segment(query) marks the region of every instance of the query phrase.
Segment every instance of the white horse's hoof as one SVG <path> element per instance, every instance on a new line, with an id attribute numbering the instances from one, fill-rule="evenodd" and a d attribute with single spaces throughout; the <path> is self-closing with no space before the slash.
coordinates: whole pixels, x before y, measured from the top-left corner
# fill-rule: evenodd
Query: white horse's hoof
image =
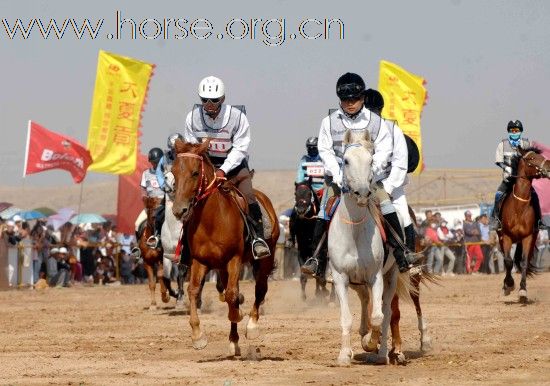
<path id="1" fill-rule="evenodd" d="M 229 344 L 228 355 L 229 357 L 240 356 L 241 356 L 241 350 L 237 342 L 230 342 Z"/>
<path id="2" fill-rule="evenodd" d="M 260 329 L 257 323 L 256 323 L 251 319 L 250 318 L 247 324 L 247 325 L 245 334 L 246 338 L 251 340 L 253 339 L 257 339 L 260 335 Z"/>
<path id="3" fill-rule="evenodd" d="M 363 348 L 365 352 L 375 352 L 379 349 L 378 348 L 377 342 L 373 342 L 371 339 L 371 332 L 368 333 L 362 337 L 361 342 L 362 348 Z"/>
<path id="4" fill-rule="evenodd" d="M 199 339 L 193 340 L 193 348 L 197 350 L 201 350 L 205 348 L 207 345 L 207 339 L 205 335 L 204 334 L 200 334 L 202 335 L 198 338 Z"/>
<path id="5" fill-rule="evenodd" d="M 421 351 L 425 353 L 432 351 L 433 349 L 432 341 L 430 337 L 426 337 L 428 338 L 424 338 L 421 342 Z"/>
<path id="6" fill-rule="evenodd" d="M 353 352 L 350 350 L 341 350 L 339 355 L 337 359 L 337 365 L 340 366 L 349 367 L 351 364 L 351 359 L 353 356 Z"/>
<path id="7" fill-rule="evenodd" d="M 253 346 L 252 345 L 248 347 L 247 359 L 251 360 L 255 360 L 257 361 L 261 360 L 261 352 L 259 347 Z"/>

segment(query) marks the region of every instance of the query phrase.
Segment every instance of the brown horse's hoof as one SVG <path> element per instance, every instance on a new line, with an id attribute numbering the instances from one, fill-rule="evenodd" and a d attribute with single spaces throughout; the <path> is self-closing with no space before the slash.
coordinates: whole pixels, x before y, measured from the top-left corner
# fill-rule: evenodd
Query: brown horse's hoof
<path id="1" fill-rule="evenodd" d="M 165 292 L 161 294 L 161 298 L 163 302 L 164 303 L 168 303 L 170 301 L 170 297 L 168 293 L 166 292 Z"/>
<path id="2" fill-rule="evenodd" d="M 219 301 L 223 303 L 224 301 L 225 303 L 225 293 L 223 292 L 219 293 L 218 292 L 219 300 Z"/>
<path id="3" fill-rule="evenodd" d="M 242 305 L 243 304 L 245 299 L 243 294 L 239 293 L 238 297 L 238 301 L 239 305 Z"/>
<path id="4" fill-rule="evenodd" d="M 193 348 L 197 350 L 201 350 L 205 348 L 207 345 L 207 339 L 205 335 L 204 334 L 200 334 L 202 335 L 198 338 L 199 339 L 193 340 Z"/>
<path id="5" fill-rule="evenodd" d="M 405 356 L 403 352 L 396 352 L 392 350 L 389 355 L 389 358 L 390 364 L 397 365 L 406 365 L 407 361 Z"/>

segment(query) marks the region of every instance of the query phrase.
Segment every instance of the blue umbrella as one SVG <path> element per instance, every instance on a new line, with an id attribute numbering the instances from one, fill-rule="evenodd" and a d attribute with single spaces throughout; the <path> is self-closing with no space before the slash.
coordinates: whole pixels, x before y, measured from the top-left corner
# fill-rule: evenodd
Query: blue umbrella
<path id="1" fill-rule="evenodd" d="M 103 223 L 107 221 L 105 218 L 100 215 L 92 213 L 83 213 L 76 215 L 69 221 L 73 224 L 94 223 Z"/>
<path id="2" fill-rule="evenodd" d="M 36 210 L 31 210 L 27 211 L 22 211 L 17 214 L 22 217 L 25 220 L 33 220 L 47 217 L 47 216 L 40 212 Z"/>

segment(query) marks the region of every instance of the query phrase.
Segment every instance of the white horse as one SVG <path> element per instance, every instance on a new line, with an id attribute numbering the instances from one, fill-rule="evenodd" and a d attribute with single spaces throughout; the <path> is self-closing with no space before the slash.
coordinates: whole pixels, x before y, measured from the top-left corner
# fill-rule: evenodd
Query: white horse
<path id="1" fill-rule="evenodd" d="M 362 338 L 362 347 L 367 351 L 372 351 L 371 334 L 374 341 L 381 335 L 380 346 L 375 362 L 383 364 L 389 364 L 387 337 L 391 314 L 391 302 L 396 289 L 398 272 L 394 257 L 390 254 L 385 264 L 383 243 L 381 234 L 369 209 L 373 173 L 371 168 L 374 148 L 367 131 L 359 131 L 360 137 L 355 139 L 358 134 L 348 130 L 345 135 L 344 141 L 345 149 L 343 157 L 343 192 L 340 203 L 334 214 L 328 233 L 328 254 L 336 292 L 340 303 L 342 335 L 341 349 L 337 361 L 339 365 L 350 365 L 353 355 L 350 336 L 352 320 L 348 302 L 348 285 L 357 292 L 361 302 L 361 323 L 359 331 Z M 368 334 L 367 322 L 368 316 L 369 288 L 372 295 L 372 332 Z"/>

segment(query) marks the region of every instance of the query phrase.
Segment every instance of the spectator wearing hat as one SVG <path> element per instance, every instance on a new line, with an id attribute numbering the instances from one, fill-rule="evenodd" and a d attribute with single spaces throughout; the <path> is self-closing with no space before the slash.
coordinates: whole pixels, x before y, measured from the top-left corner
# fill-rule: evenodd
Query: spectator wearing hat
<path id="1" fill-rule="evenodd" d="M 68 262 L 68 248 L 64 247 L 59 248 L 57 256 L 56 255 L 58 274 L 60 278 L 57 285 L 58 287 L 60 282 L 64 287 L 70 286 L 70 278 L 71 268 Z"/>
<path id="2" fill-rule="evenodd" d="M 463 224 L 464 238 L 465 243 L 477 243 L 475 244 L 466 246 L 466 269 L 467 273 L 477 273 L 479 270 L 483 261 L 483 254 L 479 244 L 478 244 L 481 240 L 481 234 L 478 222 L 472 221 L 472 213 L 468 210 L 464 213 L 465 217 Z M 472 259 L 475 259 L 475 265 L 473 269 L 471 268 Z"/>

